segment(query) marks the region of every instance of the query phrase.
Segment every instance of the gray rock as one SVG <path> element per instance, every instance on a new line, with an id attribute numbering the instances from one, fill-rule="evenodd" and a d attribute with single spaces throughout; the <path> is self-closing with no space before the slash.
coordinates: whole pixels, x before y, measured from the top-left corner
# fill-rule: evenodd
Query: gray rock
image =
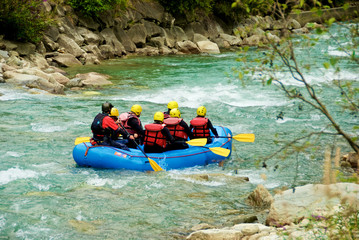
<path id="1" fill-rule="evenodd" d="M 195 33 L 194 33 L 192 41 L 196 43 L 200 41 L 208 41 L 208 38 L 201 34 Z"/>
<path id="2" fill-rule="evenodd" d="M 187 41 L 188 39 L 187 35 L 186 34 L 182 28 L 178 26 L 175 26 L 170 30 L 172 34 L 175 38 L 176 41 L 178 42 L 183 41 Z"/>
<path id="3" fill-rule="evenodd" d="M 114 29 L 114 33 L 117 38 L 122 44 L 127 52 L 135 52 L 136 48 L 136 46 L 128 35 L 126 31 L 122 29 L 120 24 L 116 25 L 115 25 Z"/>
<path id="4" fill-rule="evenodd" d="M 85 86 L 97 86 L 110 85 L 113 83 L 109 81 L 108 80 L 109 76 L 107 75 L 94 72 L 89 72 L 91 73 L 79 74 L 78 74 L 74 77 L 82 79 L 82 84 Z"/>
<path id="5" fill-rule="evenodd" d="M 8 51 L 6 51 L 0 50 L 0 57 L 5 58 L 5 59 L 9 58 L 9 56 Z"/>
<path id="6" fill-rule="evenodd" d="M 84 16 L 79 16 L 79 17 L 78 21 L 79 20 L 78 24 L 80 27 L 84 27 L 94 31 L 97 31 L 98 30 L 100 26 L 93 18 Z"/>
<path id="7" fill-rule="evenodd" d="M 58 42 L 59 46 L 64 48 L 66 52 L 67 52 L 75 56 L 76 57 L 80 57 L 84 52 L 74 40 L 63 34 L 60 34 L 59 39 L 58 37 Z"/>
<path id="8" fill-rule="evenodd" d="M 100 32 L 100 34 L 103 38 L 105 42 L 105 44 L 111 46 L 113 50 L 112 50 L 114 55 L 117 56 L 121 56 L 127 53 L 123 45 L 119 42 L 114 33 L 112 29 L 108 28 L 107 28 Z"/>
<path id="9" fill-rule="evenodd" d="M 164 42 L 165 40 L 165 38 L 163 37 L 155 37 L 151 38 L 148 44 L 151 46 L 161 48 L 165 46 Z"/>
<path id="10" fill-rule="evenodd" d="M 98 35 L 91 31 L 86 28 L 82 27 L 78 27 L 77 30 L 77 31 L 84 39 L 84 43 L 88 45 L 90 44 L 99 45 L 102 40 L 102 38 Z"/>
<path id="11" fill-rule="evenodd" d="M 62 20 L 61 25 L 62 26 L 64 30 L 64 34 L 65 34 L 74 41 L 80 46 L 82 45 L 84 40 L 82 36 L 76 31 L 76 28 L 72 21 L 73 20 L 69 17 L 67 16 L 60 19 Z"/>
<path id="12" fill-rule="evenodd" d="M 19 54 L 21 56 L 27 56 L 31 54 L 34 54 L 36 49 L 36 46 L 34 44 L 30 43 L 19 43 L 17 44 L 18 46 L 16 50 Z"/>
<path id="13" fill-rule="evenodd" d="M 194 43 L 188 40 L 186 41 L 178 42 L 176 43 L 176 47 L 178 50 L 180 52 L 188 54 L 199 54 L 201 52 L 197 45 Z"/>
<path id="14" fill-rule="evenodd" d="M 48 37 L 47 36 L 43 36 L 43 40 L 42 41 L 46 49 L 47 50 L 51 52 L 51 51 L 55 51 L 59 48 L 59 44 L 53 41 Z"/>
<path id="15" fill-rule="evenodd" d="M 144 20 L 143 23 L 146 30 L 147 36 L 148 37 L 153 37 L 160 36 L 160 35 L 162 32 L 162 28 L 157 25 L 156 23 L 147 21 Z"/>
<path id="16" fill-rule="evenodd" d="M 52 41 L 56 42 L 58 39 L 60 33 L 59 32 L 58 28 L 54 26 L 50 26 L 45 32 L 44 34 L 49 37 Z"/>
<path id="17" fill-rule="evenodd" d="M 134 0 L 130 2 L 132 2 L 133 8 L 136 11 L 141 14 L 144 19 L 153 19 L 157 21 L 157 22 L 161 22 L 164 18 L 164 10 L 163 6 L 156 1 L 146 1 Z"/>
<path id="18" fill-rule="evenodd" d="M 146 29 L 143 24 L 141 24 L 137 23 L 139 24 L 134 24 L 127 32 L 128 35 L 131 40 L 136 46 L 137 47 L 144 47 L 146 43 L 146 39 L 147 33 Z"/>
<path id="19" fill-rule="evenodd" d="M 220 52 L 219 48 L 217 44 L 212 42 L 208 40 L 204 41 L 201 41 L 197 42 L 197 45 L 198 47 L 201 52 L 210 53 L 220 53 Z"/>
<path id="20" fill-rule="evenodd" d="M 72 80 L 71 78 L 69 82 L 67 82 L 66 87 L 70 88 L 75 87 L 82 87 L 85 85 L 82 83 L 82 79 L 78 78 L 73 78 Z"/>
<path id="21" fill-rule="evenodd" d="M 52 58 L 54 62 L 58 64 L 61 67 L 68 67 L 78 65 L 82 65 L 82 63 L 76 58 L 73 55 L 65 53 L 66 54 L 59 54 L 59 55 Z"/>

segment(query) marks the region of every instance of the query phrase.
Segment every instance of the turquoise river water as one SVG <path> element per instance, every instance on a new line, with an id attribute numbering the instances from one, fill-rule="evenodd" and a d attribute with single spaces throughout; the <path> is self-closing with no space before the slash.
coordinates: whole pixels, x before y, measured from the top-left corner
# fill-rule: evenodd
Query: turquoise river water
<path id="1" fill-rule="evenodd" d="M 30 94 L 26 89 L 0 84 L 0 239 L 184 239 L 190 232 L 190 228 L 201 223 L 208 223 L 218 227 L 229 226 L 233 217 L 239 214 L 253 213 L 253 209 L 246 205 L 245 198 L 259 183 L 271 190 L 276 188 L 297 186 L 321 181 L 323 157 L 323 150 L 316 152 L 312 157 L 302 154 L 283 161 L 277 157 L 267 161 L 268 168 L 262 168 L 260 160 L 282 146 L 272 143 L 278 133 L 277 140 L 291 140 L 307 131 L 315 131 L 325 128 L 329 122 L 315 110 L 305 105 L 285 99 L 282 92 L 274 86 L 263 87 L 255 81 L 244 88 L 232 72 L 232 68 L 238 66 L 235 51 L 214 55 L 186 55 L 151 57 L 132 57 L 104 62 L 102 65 L 68 69 L 69 74 L 94 71 L 111 75 L 113 85 L 109 87 L 79 91 L 67 91 L 65 96 L 57 96 L 34 90 Z M 207 115 L 215 125 L 222 125 L 231 129 L 233 134 L 254 133 L 257 140 L 253 143 L 233 142 L 233 156 L 221 167 L 216 164 L 164 172 L 148 173 L 120 170 L 103 170 L 77 167 L 71 156 L 75 138 L 81 136 L 90 136 L 90 124 L 104 101 L 110 101 L 122 112 L 128 111 L 133 104 L 140 104 L 143 108 L 141 119 L 144 124 L 152 122 L 153 112 L 166 110 L 167 103 L 173 100 L 178 102 L 184 119 L 188 122 L 193 118 L 197 107 L 204 104 L 207 108 Z M 341 102 L 341 98 L 332 83 L 333 79 L 349 80 L 358 85 L 359 68 L 346 60 L 344 52 L 331 42 L 328 33 L 320 36 L 320 44 L 309 48 L 298 49 L 301 57 L 312 66 L 312 71 L 305 75 L 319 91 L 324 102 L 329 103 Z M 352 126 L 358 123 L 358 117 L 351 115 L 334 104 L 329 109 L 347 132 L 358 135 L 358 130 L 353 130 Z M 323 67 L 322 63 L 332 56 L 341 57 L 340 65 L 342 70 L 339 75 Z M 339 137 L 321 137 L 316 144 L 324 148 L 326 144 L 333 142 L 344 151 L 350 150 Z M 207 182 L 195 177 L 199 174 L 207 174 L 211 176 Z M 288 73 L 283 73 L 288 85 L 295 85 Z M 240 181 L 237 177 L 249 177 L 249 182 Z M 332 29 L 332 34 L 340 34 L 337 26 Z M 284 115 L 283 119 L 276 119 L 281 111 Z"/>

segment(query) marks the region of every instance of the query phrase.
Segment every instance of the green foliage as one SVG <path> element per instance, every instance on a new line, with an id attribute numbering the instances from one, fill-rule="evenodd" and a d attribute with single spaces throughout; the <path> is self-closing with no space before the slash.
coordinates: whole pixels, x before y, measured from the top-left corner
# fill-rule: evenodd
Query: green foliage
<path id="1" fill-rule="evenodd" d="M 228 19 L 232 19 L 236 20 L 240 17 L 244 17 L 250 15 L 264 15 L 270 11 L 273 4 L 274 4 L 274 0 L 214 0 L 184 0 L 174 1 L 158 0 L 160 4 L 164 6 L 167 11 L 175 15 L 190 13 L 200 12 L 204 12 L 207 14 L 212 13 L 218 16 L 221 16 Z"/>
<path id="2" fill-rule="evenodd" d="M 94 17 L 98 16 L 102 13 L 106 11 L 121 8 L 119 9 L 124 9 L 127 5 L 127 0 L 67 0 L 67 3 L 77 11 L 87 16 Z"/>
<path id="3" fill-rule="evenodd" d="M 183 14 L 187 12 L 194 13 L 195 10 L 203 10 L 206 14 L 210 13 L 215 2 L 215 0 L 182 0 L 174 1 L 158 0 L 161 5 L 168 11 L 174 15 Z"/>
<path id="4" fill-rule="evenodd" d="M 41 40 L 41 36 L 44 30 L 51 22 L 49 15 L 43 10 L 42 3 L 47 0 L 0 0 L 0 34 L 4 34 L 9 39 L 21 41 L 27 41 L 36 43 Z"/>
<path id="5" fill-rule="evenodd" d="M 238 13 L 241 13 L 245 15 L 266 15 L 271 13 L 273 5 L 276 2 L 273 0 L 236 0 L 232 5 L 233 8 L 236 9 Z"/>

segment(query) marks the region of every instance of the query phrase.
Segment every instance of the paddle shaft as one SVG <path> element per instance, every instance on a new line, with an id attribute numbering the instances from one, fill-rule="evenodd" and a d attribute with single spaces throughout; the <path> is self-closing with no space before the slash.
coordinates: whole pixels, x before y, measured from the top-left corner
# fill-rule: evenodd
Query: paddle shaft
<path id="1" fill-rule="evenodd" d="M 143 153 L 146 158 L 149 158 L 147 155 L 138 144 L 135 139 L 129 139 L 133 141 L 139 150 Z M 119 124 L 123 130 L 127 133 L 128 139 L 130 135 L 123 125 L 120 123 Z"/>

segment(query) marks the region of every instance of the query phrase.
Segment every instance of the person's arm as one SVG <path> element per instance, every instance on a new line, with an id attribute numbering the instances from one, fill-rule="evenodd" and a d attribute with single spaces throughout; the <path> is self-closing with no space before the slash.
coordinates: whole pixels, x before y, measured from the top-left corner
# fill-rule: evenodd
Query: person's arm
<path id="1" fill-rule="evenodd" d="M 166 127 L 164 127 L 161 131 L 162 134 L 166 137 L 167 141 L 169 141 L 171 144 L 175 142 L 175 139 L 174 138 L 170 133 L 169 129 Z"/>
<path id="2" fill-rule="evenodd" d="M 133 118 L 130 118 L 128 121 L 128 125 L 134 130 L 142 136 L 146 135 L 145 134 L 145 132 L 141 126 L 138 122 L 137 119 Z"/>
<path id="3" fill-rule="evenodd" d="M 208 118 L 208 123 L 207 123 L 210 130 L 211 130 L 215 137 L 218 137 L 218 135 L 217 131 L 213 126 L 210 120 Z"/>
<path id="4" fill-rule="evenodd" d="M 118 126 L 112 118 L 108 116 L 104 117 L 103 121 L 102 126 L 104 129 L 109 128 L 115 131 L 118 130 L 119 127 Z"/>
<path id="5" fill-rule="evenodd" d="M 182 120 L 179 124 L 179 125 L 183 127 L 185 132 L 189 137 L 191 140 L 192 136 L 192 133 L 190 128 L 186 122 Z"/>

